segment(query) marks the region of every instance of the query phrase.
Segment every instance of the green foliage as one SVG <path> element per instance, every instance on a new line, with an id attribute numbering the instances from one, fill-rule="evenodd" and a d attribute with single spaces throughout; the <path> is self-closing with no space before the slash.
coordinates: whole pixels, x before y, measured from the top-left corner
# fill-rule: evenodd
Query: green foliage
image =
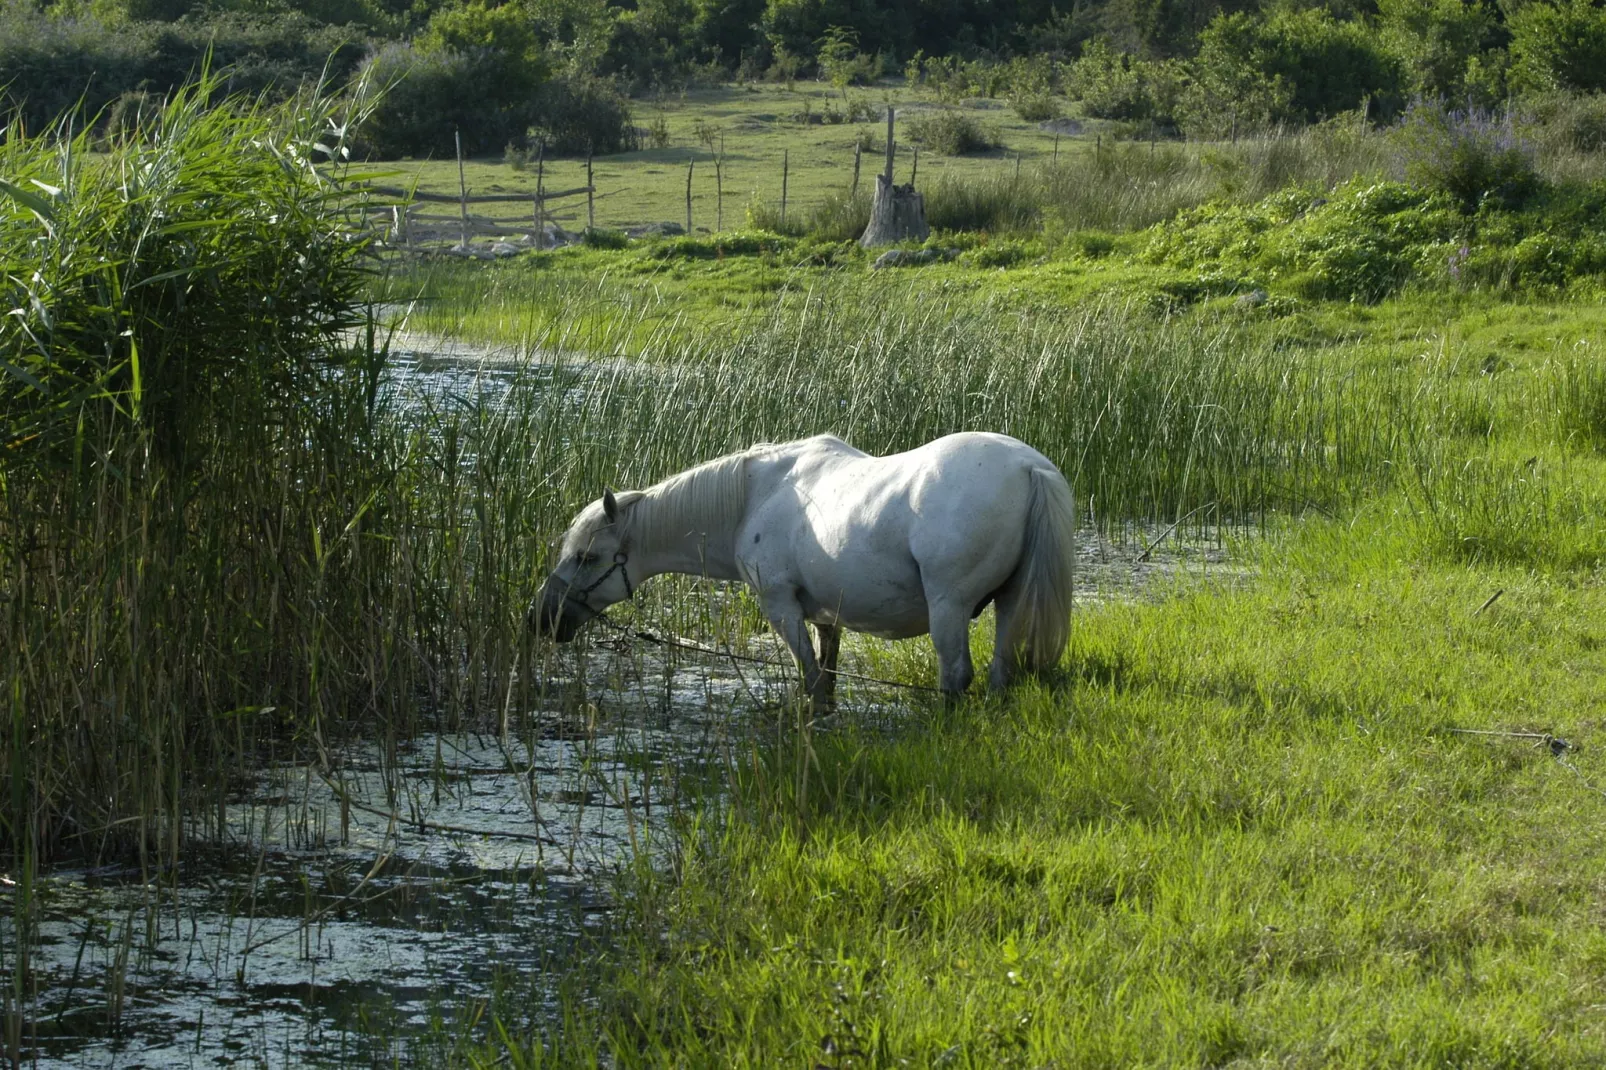
<path id="1" fill-rule="evenodd" d="M 817 43 L 818 64 L 822 75 L 839 89 L 851 85 L 870 85 L 881 75 L 881 63 L 878 57 L 860 52 L 858 46 L 859 35 L 855 29 L 831 25 Z"/>
<path id="2" fill-rule="evenodd" d="M 0 106 L 17 111 L 28 129 L 40 130 L 81 104 L 86 115 L 94 118 L 126 93 L 143 92 L 160 98 L 178 89 L 209 61 L 213 70 L 223 72 L 230 90 L 282 99 L 324 78 L 339 86 L 357 70 L 369 43 L 364 35 L 354 28 L 321 26 L 300 14 L 251 15 L 231 14 L 188 18 L 175 23 L 103 21 L 93 16 L 53 18 L 26 4 L 0 4 Z"/>
<path id="3" fill-rule="evenodd" d="M 584 245 L 590 248 L 615 250 L 627 248 L 629 241 L 628 237 L 624 232 L 602 228 L 587 228 L 582 232 L 581 240 Z"/>
<path id="4" fill-rule="evenodd" d="M 1201 36 L 1199 52 L 1192 65 L 1194 80 L 1183 103 L 1183 125 L 1191 132 L 1218 134 L 1236 124 L 1237 129 L 1262 129 L 1281 124 L 1305 124 L 1359 108 L 1368 101 L 1375 117 L 1388 117 L 1404 100 L 1405 73 L 1399 60 L 1360 22 L 1340 22 L 1319 7 L 1300 10 L 1282 8 L 1265 17 L 1227 13 L 1214 20 Z"/>
<path id="5" fill-rule="evenodd" d="M 932 151 L 951 156 L 988 152 L 1003 147 L 1000 133 L 963 111 L 951 107 L 937 110 L 912 113 L 903 122 L 903 133 L 909 139 Z"/>
<path id="6" fill-rule="evenodd" d="M 1355 180 L 1322 197 L 1293 188 L 1251 205 L 1217 203 L 1183 213 L 1174 221 L 1155 228 L 1143 256 L 1148 262 L 1184 268 L 1204 279 L 1236 279 L 1244 286 L 1271 286 L 1304 298 L 1375 302 L 1408 287 L 1493 290 L 1560 289 L 1600 282 L 1606 271 L 1606 186 L 1544 192 L 1521 211 L 1506 210 L 1497 199 L 1485 198 L 1475 216 L 1468 217 L 1463 200 L 1448 190 L 1399 183 Z"/>
<path id="7" fill-rule="evenodd" d="M 1462 0 L 1379 0 L 1380 28 L 1394 53 L 1403 60 L 1408 89 L 1415 95 L 1461 103 L 1467 98 L 1469 65 L 1481 54 L 1494 25 L 1493 15 L 1481 2 L 1467 3 Z"/>
<path id="8" fill-rule="evenodd" d="M 1406 178 L 1426 188 L 1448 194 L 1469 214 L 1490 201 L 1505 208 L 1518 207 L 1541 186 L 1532 149 L 1521 136 L 1510 113 L 1500 116 L 1474 111 L 1454 111 L 1435 104 L 1415 103 L 1392 133 L 1401 150 Z"/>
<path id="9" fill-rule="evenodd" d="M 1081 100 L 1085 111 L 1091 116 L 1133 122 L 1167 125 L 1172 122 L 1183 81 L 1180 71 L 1171 64 L 1146 61 L 1114 50 L 1106 40 L 1089 41 L 1072 69 L 1070 77 L 1071 92 Z"/>
<path id="10" fill-rule="evenodd" d="M 364 68 L 365 80 L 380 94 L 371 116 L 358 133 L 358 146 L 370 156 L 391 159 L 403 156 L 450 157 L 455 150 L 455 136 L 461 135 L 464 153 L 483 153 L 521 137 L 531 120 L 529 97 L 501 98 L 487 73 L 507 66 L 505 57 L 491 57 L 483 64 L 471 55 L 443 48 L 425 53 L 405 44 L 391 44 L 372 56 Z"/>
<path id="11" fill-rule="evenodd" d="M 381 357 L 353 339 L 365 322 L 366 250 L 354 240 L 326 171 L 350 117 L 334 101 L 307 96 L 275 109 L 246 98 L 223 100 L 217 78 L 173 94 L 140 136 L 120 139 L 97 158 L 81 123 L 29 136 L 12 126 L 0 141 L 0 284 L 8 314 L 0 324 L 0 676 L 29 713 L 27 734 L 7 736 L 0 771 L 8 798 L 27 807 L 29 831 L 9 819 L 0 837 L 6 850 L 107 852 L 177 850 L 207 785 L 220 794 L 277 704 L 286 723 L 314 733 L 367 702 L 356 681 L 375 654 L 324 645 L 325 627 L 353 638 L 382 572 L 369 570 L 356 532 L 376 514 L 372 498 L 392 477 L 374 457 Z M 153 790 L 147 774 L 159 766 L 166 786 Z"/>
<path id="12" fill-rule="evenodd" d="M 1335 191 L 1330 200 L 1293 188 L 1253 205 L 1212 205 L 1187 212 L 1156 229 L 1144 256 L 1147 260 L 1245 280 L 1245 285 L 1278 284 L 1302 297 L 1373 302 L 1384 298 L 1443 260 L 1467 232 L 1451 198 L 1401 184 L 1355 181 Z"/>
<path id="13" fill-rule="evenodd" d="M 782 252 L 792 247 L 793 242 L 783 235 L 761 230 L 726 232 L 706 239 L 684 236 L 660 239 L 647 247 L 643 255 L 656 260 L 705 260 L 722 258 L 726 256 L 755 256 Z"/>
<path id="14" fill-rule="evenodd" d="M 1528 137 L 1550 149 L 1592 154 L 1606 152 L 1606 93 L 1580 94 L 1546 93 L 1527 96 L 1521 104 L 1522 130 Z"/>
<path id="15" fill-rule="evenodd" d="M 526 133 L 529 143 L 544 142 L 550 151 L 575 154 L 590 152 L 609 154 L 636 148 L 628 103 L 611 82 L 594 76 L 567 73 L 552 79 L 540 88 L 534 103 L 534 121 Z"/>
<path id="16" fill-rule="evenodd" d="M 1606 90 L 1606 9 L 1588 0 L 1563 0 L 1554 4 L 1546 0 L 1537 0 L 1521 7 L 1508 21 L 1511 34 L 1512 80 L 1521 87 L 1532 89 L 1595 92 Z"/>
<path id="17" fill-rule="evenodd" d="M 940 231 L 979 231 L 1006 233 L 1035 229 L 1040 218 L 1040 201 L 1030 183 L 1001 175 L 968 181 L 945 175 L 924 190 L 926 218 L 931 227 Z"/>

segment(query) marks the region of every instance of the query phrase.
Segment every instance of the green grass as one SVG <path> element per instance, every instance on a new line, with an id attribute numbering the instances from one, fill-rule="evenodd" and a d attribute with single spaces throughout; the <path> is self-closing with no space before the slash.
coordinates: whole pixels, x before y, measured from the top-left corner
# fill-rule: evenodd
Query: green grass
<path id="1" fill-rule="evenodd" d="M 637 875 L 619 925 L 623 946 L 608 957 L 605 995 L 567 1042 L 597 1029 L 621 1065 L 1032 1066 L 1584 1066 L 1606 1055 L 1606 1029 L 1595 997 L 1606 955 L 1598 913 L 1605 799 L 1583 781 L 1606 778 L 1596 698 L 1606 675 L 1606 595 L 1597 583 L 1518 570 L 1426 566 L 1387 522 L 1309 527 L 1260 559 L 1266 577 L 1244 591 L 1185 586 L 1156 604 L 1106 605 L 1079 613 L 1062 681 L 950 711 L 912 711 L 892 737 L 856 730 L 852 717 L 797 744 L 812 748 L 805 795 L 786 750 L 735 763 L 732 802 L 689 835 L 674 875 Z M 1566 766 L 1526 740 L 1453 735 L 1453 727 L 1553 732 L 1582 747 Z M 1482 615 L 1475 610 L 1497 588 L 1506 595 Z"/>

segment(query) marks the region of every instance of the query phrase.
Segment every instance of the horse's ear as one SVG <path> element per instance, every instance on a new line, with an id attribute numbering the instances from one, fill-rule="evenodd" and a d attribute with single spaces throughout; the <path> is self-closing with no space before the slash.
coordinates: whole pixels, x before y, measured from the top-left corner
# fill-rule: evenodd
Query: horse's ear
<path id="1" fill-rule="evenodd" d="M 618 518 L 618 504 L 614 493 L 611 488 L 605 488 L 603 498 L 603 506 L 606 518 L 611 523 L 615 523 Z"/>

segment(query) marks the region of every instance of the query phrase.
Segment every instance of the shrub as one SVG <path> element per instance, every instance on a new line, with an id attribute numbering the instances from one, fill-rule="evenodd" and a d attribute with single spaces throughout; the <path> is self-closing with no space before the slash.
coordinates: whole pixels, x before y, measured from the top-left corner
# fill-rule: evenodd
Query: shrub
<path id="1" fill-rule="evenodd" d="M 809 211 L 805 221 L 805 228 L 808 234 L 823 241 L 840 242 L 857 240 L 869 225 L 871 197 L 863 188 L 857 194 L 841 191 L 828 194 L 823 202 Z"/>
<path id="2" fill-rule="evenodd" d="M 916 114 L 905 122 L 905 131 L 909 139 L 939 153 L 946 155 L 963 155 L 984 152 L 1003 147 L 1001 136 L 996 129 L 984 125 L 971 116 L 956 109 L 946 108 L 941 110 Z"/>
<path id="3" fill-rule="evenodd" d="M 1322 9 L 1278 8 L 1270 17 L 1245 13 L 1223 14 L 1214 19 L 1201 35 L 1186 107 L 1191 134 L 1195 129 L 1220 131 L 1228 117 L 1237 115 L 1239 128 L 1287 123 L 1309 123 L 1369 104 L 1374 113 L 1385 116 L 1395 114 L 1403 99 L 1404 70 L 1401 63 L 1363 23 L 1338 21 Z"/>
<path id="4" fill-rule="evenodd" d="M 44 129 L 57 117 L 80 105 L 91 117 L 113 105 L 123 94 L 145 92 L 156 98 L 168 96 L 209 63 L 224 88 L 283 100 L 307 84 L 325 77 L 342 85 L 362 63 L 369 42 L 354 28 L 321 26 L 300 14 L 191 16 L 176 22 L 104 22 L 95 17 L 50 17 L 27 4 L 0 4 L 0 109 L 17 111 L 28 129 Z"/>
<path id="5" fill-rule="evenodd" d="M 986 243 L 968 251 L 961 255 L 960 262 L 975 267 L 985 269 L 1005 269 L 1018 266 L 1041 257 L 1043 253 L 1042 244 L 1036 241 L 1006 240 Z"/>
<path id="6" fill-rule="evenodd" d="M 1072 93 L 1081 101 L 1087 114 L 1094 117 L 1139 122 L 1153 118 L 1159 110 L 1153 89 L 1150 65 L 1129 55 L 1116 52 L 1105 40 L 1089 41 L 1084 47 L 1082 56 L 1073 66 L 1070 80 Z"/>
<path id="7" fill-rule="evenodd" d="M 584 245 L 591 248 L 614 250 L 622 249 L 628 246 L 629 238 L 623 231 L 592 227 L 584 230 L 581 236 L 581 240 Z"/>
<path id="8" fill-rule="evenodd" d="M 1606 9 L 1586 0 L 1566 0 L 1554 4 L 1537 0 L 1522 7 L 1508 22 L 1512 37 L 1510 49 L 1513 62 L 1512 78 L 1520 87 L 1532 89 L 1596 92 L 1606 90 Z"/>
<path id="9" fill-rule="evenodd" d="M 365 81 L 379 92 L 370 118 L 358 132 L 357 143 L 364 155 L 389 159 L 405 156 L 450 156 L 454 149 L 454 134 L 461 133 L 465 152 L 484 151 L 522 136 L 530 118 L 523 108 L 513 105 L 496 106 L 484 99 L 484 68 L 468 55 L 450 50 L 422 53 L 407 44 L 390 44 L 373 56 L 364 67 Z"/>
<path id="10" fill-rule="evenodd" d="M 1494 23 L 1490 10 L 1480 3 L 1465 3 L 1461 0 L 1378 0 L 1381 29 L 1392 50 L 1405 61 L 1406 78 L 1412 91 L 1424 97 L 1464 101 L 1469 65 L 1481 52 Z"/>
<path id="11" fill-rule="evenodd" d="M 1021 119 L 1030 122 L 1042 122 L 1059 118 L 1061 111 L 1058 102 L 1051 94 L 1040 94 L 1018 95 L 1011 98 L 1012 107 Z"/>
<path id="12" fill-rule="evenodd" d="M 526 133 L 530 142 L 543 141 L 549 150 L 564 153 L 593 152 L 607 154 L 634 148 L 635 137 L 627 102 L 610 81 L 591 76 L 571 74 L 555 78 L 543 85 L 534 102 L 535 121 Z"/>
<path id="13" fill-rule="evenodd" d="M 870 85 L 882 74 L 881 57 L 860 52 L 858 48 L 859 35 L 857 30 L 840 26 L 830 26 L 818 42 L 818 63 L 821 75 L 839 89 L 851 85 Z"/>
<path id="14" fill-rule="evenodd" d="M 1330 199 L 1299 189 L 1283 190 L 1254 205 L 1211 204 L 1186 212 L 1156 229 L 1143 255 L 1148 261 L 1199 271 L 1201 277 L 1245 279 L 1277 284 L 1303 298 L 1378 301 L 1415 279 L 1433 276 L 1448 253 L 1463 243 L 1468 226 L 1450 196 L 1399 183 L 1356 180 L 1334 191 Z"/>
<path id="15" fill-rule="evenodd" d="M 1590 153 L 1606 150 L 1606 93 L 1577 94 L 1569 93 L 1548 93 L 1530 96 L 1523 101 L 1524 130 L 1548 149 Z"/>
<path id="16" fill-rule="evenodd" d="M 662 260 L 687 259 L 712 259 L 728 256 L 756 256 L 783 252 L 795 244 L 789 237 L 767 231 L 749 230 L 724 233 L 704 238 L 695 238 L 687 236 L 667 238 L 654 243 L 646 250 L 649 257 Z"/>
<path id="17" fill-rule="evenodd" d="M 1415 103 L 1393 132 L 1407 180 L 1451 196 L 1466 214 L 1491 201 L 1503 207 L 1518 207 L 1540 187 L 1532 147 L 1519 135 L 1510 113 L 1499 117 L 1477 110 L 1454 111 L 1438 104 Z"/>

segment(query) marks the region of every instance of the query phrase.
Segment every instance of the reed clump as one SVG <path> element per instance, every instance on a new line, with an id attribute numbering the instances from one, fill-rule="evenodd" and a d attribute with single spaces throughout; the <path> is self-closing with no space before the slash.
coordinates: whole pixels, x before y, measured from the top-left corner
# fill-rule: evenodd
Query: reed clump
<path id="1" fill-rule="evenodd" d="M 348 117 L 314 94 L 277 107 L 218 96 L 209 77 L 173 98 L 106 156 L 91 157 L 87 138 L 64 123 L 38 136 L 10 127 L 0 141 L 0 270 L 9 314 L 0 331 L 0 661 L 10 719 L 0 771 L 8 804 L 0 840 L 12 852 L 41 857 L 65 851 L 173 859 L 186 833 L 219 829 L 224 799 L 268 739 L 293 737 L 313 746 L 353 714 L 398 716 L 419 680 L 386 653 L 405 642 L 385 530 L 396 474 L 379 439 L 381 347 L 364 326 L 365 248 L 352 238 L 327 173 Z"/>

